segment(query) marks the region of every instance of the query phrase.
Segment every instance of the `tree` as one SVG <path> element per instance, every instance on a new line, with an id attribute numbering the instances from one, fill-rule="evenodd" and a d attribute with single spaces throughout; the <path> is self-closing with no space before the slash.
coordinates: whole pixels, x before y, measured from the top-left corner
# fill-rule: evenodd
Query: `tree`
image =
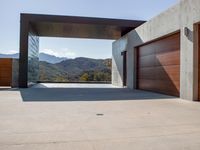
<path id="1" fill-rule="evenodd" d="M 89 76 L 88 73 L 84 73 L 80 78 L 81 81 L 88 81 L 89 80 Z"/>

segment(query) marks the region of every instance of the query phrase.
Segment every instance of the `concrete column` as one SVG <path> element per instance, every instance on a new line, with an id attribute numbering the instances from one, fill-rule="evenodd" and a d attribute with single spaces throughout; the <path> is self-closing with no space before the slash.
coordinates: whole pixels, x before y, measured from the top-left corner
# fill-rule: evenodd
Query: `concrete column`
<path id="1" fill-rule="evenodd" d="M 14 88 L 18 87 L 19 85 L 19 60 L 17 59 L 12 59 L 12 80 L 11 87 Z"/>

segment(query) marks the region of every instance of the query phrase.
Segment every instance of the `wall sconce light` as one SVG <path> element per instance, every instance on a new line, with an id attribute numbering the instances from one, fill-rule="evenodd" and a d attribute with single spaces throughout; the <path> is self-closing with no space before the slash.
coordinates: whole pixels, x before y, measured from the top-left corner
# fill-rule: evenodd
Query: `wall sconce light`
<path id="1" fill-rule="evenodd" d="M 190 30 L 189 29 L 188 27 L 184 27 L 184 35 L 188 37 L 189 35 Z"/>

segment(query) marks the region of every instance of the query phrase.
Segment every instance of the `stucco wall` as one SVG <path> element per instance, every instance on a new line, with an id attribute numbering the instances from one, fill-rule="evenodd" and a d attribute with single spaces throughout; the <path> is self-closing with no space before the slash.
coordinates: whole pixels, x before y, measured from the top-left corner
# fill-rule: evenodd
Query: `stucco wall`
<path id="1" fill-rule="evenodd" d="M 181 69 L 180 78 L 181 82 L 180 87 L 180 97 L 184 99 L 193 100 L 197 99 L 197 57 L 196 52 L 193 47 L 194 47 L 193 36 L 193 27 L 194 23 L 200 22 L 200 0 L 182 0 L 176 5 L 170 8 L 134 30 L 130 32 L 124 37 L 116 41 L 113 45 L 113 54 L 117 55 L 115 51 L 119 51 L 117 45 L 120 45 L 126 38 L 127 42 L 125 47 L 127 51 L 127 86 L 132 89 L 135 87 L 135 83 L 134 54 L 134 48 L 139 45 L 156 39 L 167 35 L 180 30 L 181 32 Z M 186 26 L 189 30 L 189 34 L 187 37 L 184 33 L 184 29 Z M 122 61 L 119 59 L 113 59 L 115 60 L 115 64 L 121 63 L 116 61 Z M 118 69 L 118 75 L 121 74 L 121 69 Z M 118 66 L 112 66 L 116 68 L 121 68 Z M 120 78 L 116 77 L 117 73 L 113 78 Z M 116 56 L 113 58 L 117 58 L 120 56 Z M 115 81 L 115 79 L 112 80 Z"/>

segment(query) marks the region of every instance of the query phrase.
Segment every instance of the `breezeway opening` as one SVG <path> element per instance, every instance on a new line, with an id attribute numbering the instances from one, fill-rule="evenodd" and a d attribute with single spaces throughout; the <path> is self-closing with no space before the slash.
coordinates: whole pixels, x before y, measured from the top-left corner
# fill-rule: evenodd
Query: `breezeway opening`
<path id="1" fill-rule="evenodd" d="M 38 68 L 39 60 L 39 41 L 41 37 L 59 37 L 70 38 L 105 39 L 116 40 L 120 38 L 132 30 L 144 23 L 146 21 L 134 20 L 115 19 L 101 18 L 84 17 L 70 16 L 61 16 L 49 15 L 27 14 L 21 14 L 20 35 L 20 51 L 19 74 L 19 87 L 28 87 L 38 81 L 38 76 L 39 66 Z"/>
<path id="2" fill-rule="evenodd" d="M 60 83 L 79 83 L 84 84 L 82 83 L 93 84 L 111 84 L 112 62 L 112 44 L 114 40 L 97 39 L 75 38 L 64 38 L 44 37 L 40 37 L 39 48 L 39 71 L 37 83 L 57 83 L 53 85 L 57 85 L 59 87 L 64 85 L 57 84 Z M 32 73 L 29 74 L 32 75 Z"/>

